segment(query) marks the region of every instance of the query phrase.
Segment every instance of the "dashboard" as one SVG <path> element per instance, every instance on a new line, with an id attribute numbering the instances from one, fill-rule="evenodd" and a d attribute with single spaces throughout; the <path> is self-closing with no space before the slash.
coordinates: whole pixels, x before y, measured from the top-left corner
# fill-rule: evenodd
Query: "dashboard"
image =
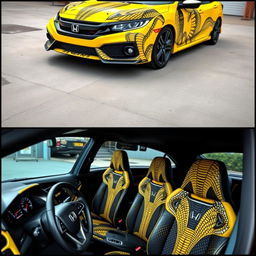
<path id="1" fill-rule="evenodd" d="M 41 223 L 45 221 L 46 202 L 48 193 L 51 187 L 56 184 L 56 180 L 46 178 L 44 182 L 37 183 L 37 181 L 27 184 L 22 181 L 8 182 L 2 182 L 1 209 L 1 254 L 6 254 L 10 253 L 15 254 L 33 254 L 38 251 L 39 248 L 47 251 L 48 246 L 56 246 L 53 241 L 48 239 L 48 232 L 47 227 Z M 56 205 L 60 203 L 69 201 L 74 199 L 74 194 L 67 190 L 61 190 L 55 193 L 54 204 Z M 67 179 L 68 182 L 74 184 L 77 188 L 81 184 L 79 180 L 75 178 L 70 178 L 68 174 Z M 37 234 L 39 229 L 41 230 L 39 237 Z"/>
<path id="2" fill-rule="evenodd" d="M 20 225 L 24 223 L 35 214 L 43 208 L 45 208 L 46 199 L 47 193 L 47 191 L 41 188 L 37 187 L 37 189 L 32 190 L 33 192 L 28 193 L 23 193 L 17 196 L 9 205 L 5 211 L 3 215 L 3 218 L 7 225 L 10 225 L 14 227 L 16 225 Z M 55 205 L 56 205 L 64 201 L 71 200 L 72 200 L 71 192 L 67 190 L 62 190 L 55 195 L 54 201 Z"/>

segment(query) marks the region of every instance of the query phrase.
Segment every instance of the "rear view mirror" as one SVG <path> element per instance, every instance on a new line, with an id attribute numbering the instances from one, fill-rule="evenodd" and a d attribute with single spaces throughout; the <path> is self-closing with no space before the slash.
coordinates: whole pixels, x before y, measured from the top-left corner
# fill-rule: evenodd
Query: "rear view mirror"
<path id="1" fill-rule="evenodd" d="M 138 146 L 136 145 L 124 143 L 118 142 L 116 144 L 116 149 L 121 150 L 127 150 L 136 151 L 138 150 Z"/>
<path id="2" fill-rule="evenodd" d="M 201 1 L 193 0 L 185 0 L 187 1 L 183 1 L 181 4 L 180 2 L 178 7 L 181 8 L 199 8 L 202 3 Z"/>

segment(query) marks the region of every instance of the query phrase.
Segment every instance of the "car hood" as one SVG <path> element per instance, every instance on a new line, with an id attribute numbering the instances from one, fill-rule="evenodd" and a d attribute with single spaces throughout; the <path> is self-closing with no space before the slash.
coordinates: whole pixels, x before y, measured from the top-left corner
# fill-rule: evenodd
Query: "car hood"
<path id="1" fill-rule="evenodd" d="M 157 6 L 153 5 L 130 3 L 125 2 L 109 1 L 99 1 L 89 0 L 91 1 L 78 2 L 74 2 L 62 8 L 59 14 L 63 18 L 85 21 L 92 22 L 111 22 L 132 20 L 136 20 L 146 18 L 153 18 L 160 15 L 163 13 L 168 11 L 170 5 L 159 5 Z"/>

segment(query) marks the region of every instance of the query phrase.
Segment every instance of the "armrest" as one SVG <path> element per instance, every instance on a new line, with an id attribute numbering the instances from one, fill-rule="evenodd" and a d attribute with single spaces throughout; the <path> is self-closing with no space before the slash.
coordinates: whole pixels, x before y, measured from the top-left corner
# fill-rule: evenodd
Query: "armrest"
<path id="1" fill-rule="evenodd" d="M 130 251 L 135 253 L 136 252 L 141 252 L 145 251 L 146 247 L 146 242 L 136 236 L 123 231 L 113 230 L 110 231 L 109 230 L 106 236 L 106 243 L 117 248 L 121 250 Z"/>

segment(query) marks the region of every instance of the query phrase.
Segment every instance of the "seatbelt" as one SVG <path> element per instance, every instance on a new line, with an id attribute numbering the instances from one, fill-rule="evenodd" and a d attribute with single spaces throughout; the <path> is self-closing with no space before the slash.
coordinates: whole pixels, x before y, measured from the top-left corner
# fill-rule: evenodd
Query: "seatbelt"
<path id="1" fill-rule="evenodd" d="M 235 247 L 237 236 L 239 221 L 240 213 L 238 213 L 236 220 L 236 222 L 230 238 L 228 244 L 227 249 L 226 247 L 225 255 L 232 255 Z"/>

